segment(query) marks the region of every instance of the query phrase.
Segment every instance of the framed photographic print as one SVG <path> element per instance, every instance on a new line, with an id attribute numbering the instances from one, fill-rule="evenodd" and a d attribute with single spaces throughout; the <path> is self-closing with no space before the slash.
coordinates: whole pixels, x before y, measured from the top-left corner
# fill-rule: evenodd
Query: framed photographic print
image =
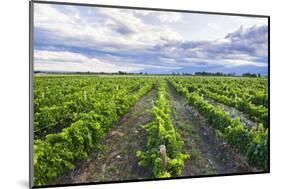
<path id="1" fill-rule="evenodd" d="M 30 1 L 30 188 L 142 181 L 248 174 L 270 173 L 269 144 L 269 113 L 270 49 L 269 40 L 270 16 L 162 9 L 71 3 L 60 2 Z"/>

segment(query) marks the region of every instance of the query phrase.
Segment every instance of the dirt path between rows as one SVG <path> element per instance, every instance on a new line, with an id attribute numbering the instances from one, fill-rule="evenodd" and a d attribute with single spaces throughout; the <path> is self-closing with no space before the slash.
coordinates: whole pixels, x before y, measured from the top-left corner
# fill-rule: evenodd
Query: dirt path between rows
<path id="1" fill-rule="evenodd" d="M 95 182 L 112 181 L 120 181 L 142 179 L 150 178 L 148 171 L 138 165 L 138 161 L 135 154 L 137 150 L 144 151 L 146 143 L 146 131 L 140 126 L 149 123 L 153 118 L 150 111 L 156 98 L 156 90 L 153 89 L 142 97 L 122 119 L 119 123 L 115 125 L 112 129 L 106 136 L 104 142 L 104 150 L 100 152 L 93 152 L 87 160 L 79 163 L 75 169 L 68 173 L 59 177 L 54 184 L 63 184 Z M 190 154 L 190 158 L 186 160 L 182 172 L 182 176 L 198 176 L 219 174 L 242 173 L 255 172 L 257 170 L 249 166 L 245 158 L 238 153 L 217 136 L 216 132 L 196 110 L 191 106 L 187 104 L 187 100 L 182 96 L 176 92 L 174 88 L 168 85 L 169 100 L 172 112 L 171 114 L 174 126 L 180 134 L 184 141 L 184 146 L 183 151 Z"/>
<path id="2" fill-rule="evenodd" d="M 234 118 L 238 117 L 238 116 L 240 117 L 240 121 L 248 128 L 257 127 L 258 125 L 258 123 L 254 122 L 247 118 L 247 116 L 243 113 L 237 110 L 236 108 L 228 106 L 222 103 L 217 102 L 214 100 L 210 98 L 206 98 L 205 96 L 205 100 L 206 100 L 211 104 L 215 106 L 217 106 L 219 107 L 224 111 L 228 112 L 231 117 Z"/>
<path id="3" fill-rule="evenodd" d="M 156 93 L 155 89 L 153 89 L 142 97 L 122 119 L 106 136 L 104 142 L 104 150 L 98 153 L 94 153 L 81 165 L 70 173 L 59 178 L 55 184 L 96 182 L 141 179 L 149 177 L 147 171 L 137 165 L 136 150 L 144 150 L 146 142 L 145 130 L 139 126 L 146 124 L 152 120 L 152 117 L 149 111 L 151 110 L 154 101 L 156 97 Z"/>
<path id="4" fill-rule="evenodd" d="M 214 175 L 215 174 L 244 173 L 257 171 L 249 165 L 245 159 L 245 158 L 238 153 L 223 141 L 217 136 L 216 132 L 196 110 L 191 106 L 187 104 L 187 100 L 182 96 L 178 93 L 177 93 L 173 87 L 169 85 L 168 89 L 170 94 L 169 98 L 172 111 L 172 117 L 173 123 L 176 128 L 181 135 L 184 141 L 184 152 L 190 153 L 190 158 L 185 161 L 184 167 L 182 171 L 182 176 Z"/>

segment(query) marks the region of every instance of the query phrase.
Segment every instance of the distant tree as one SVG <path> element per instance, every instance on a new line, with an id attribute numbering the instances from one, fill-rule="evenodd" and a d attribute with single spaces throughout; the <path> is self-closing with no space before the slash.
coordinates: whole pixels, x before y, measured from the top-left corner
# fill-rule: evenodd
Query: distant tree
<path id="1" fill-rule="evenodd" d="M 216 72 L 208 72 L 202 71 L 204 72 L 195 72 L 195 75 L 206 76 L 235 76 L 235 72 L 231 73 Z"/>
<path id="2" fill-rule="evenodd" d="M 227 76 L 235 76 L 235 72 L 231 73 L 228 73 Z"/>
<path id="3" fill-rule="evenodd" d="M 118 74 L 123 75 L 127 74 L 127 73 L 122 71 L 118 71 Z"/>
<path id="4" fill-rule="evenodd" d="M 258 77 L 256 76 L 258 75 L 249 73 L 245 73 L 241 75 L 244 77 Z"/>

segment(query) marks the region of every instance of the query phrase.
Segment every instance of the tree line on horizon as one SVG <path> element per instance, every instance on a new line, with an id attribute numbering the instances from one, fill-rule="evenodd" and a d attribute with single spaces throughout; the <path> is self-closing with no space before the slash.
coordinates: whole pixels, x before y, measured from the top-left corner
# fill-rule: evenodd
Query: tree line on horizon
<path id="1" fill-rule="evenodd" d="M 233 76 L 251 77 L 261 77 L 261 75 L 260 73 L 256 74 L 257 73 L 251 73 L 247 72 L 237 76 L 235 72 L 231 73 L 215 72 L 204 72 L 206 71 L 200 72 L 195 72 L 194 74 L 183 72 L 181 73 L 177 72 L 173 72 L 170 74 L 152 74 L 144 72 L 139 72 L 135 73 L 131 72 L 121 71 L 109 73 L 103 72 L 89 72 L 91 71 L 85 72 L 65 72 L 39 71 L 34 71 L 35 74 L 41 73 L 56 74 L 95 74 L 114 75 L 118 74 L 119 75 L 184 75 L 207 76 L 226 76 L 231 77 L 229 76 L 235 77 Z"/>

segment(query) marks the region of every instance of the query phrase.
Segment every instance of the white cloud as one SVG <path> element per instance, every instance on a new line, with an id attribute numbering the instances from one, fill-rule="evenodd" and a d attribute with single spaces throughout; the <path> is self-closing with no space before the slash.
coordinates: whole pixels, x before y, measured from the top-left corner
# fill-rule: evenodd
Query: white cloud
<path id="1" fill-rule="evenodd" d="M 47 71 L 71 72 L 96 72 L 115 73 L 119 71 L 131 72 L 135 71 L 139 72 L 145 69 L 166 69 L 170 70 L 179 69 L 182 67 L 170 66 L 165 66 L 145 64 L 133 63 L 128 63 L 124 62 L 122 65 L 118 64 L 110 63 L 104 61 L 96 58 L 90 58 L 86 56 L 79 53 L 76 53 L 64 51 L 56 51 L 38 50 L 34 50 L 34 70 Z M 109 56 L 107 60 L 113 62 L 120 59 L 113 57 Z"/>
<path id="2" fill-rule="evenodd" d="M 219 26 L 215 23 L 208 23 L 207 26 L 212 29 L 219 29 Z"/>
<path id="3" fill-rule="evenodd" d="M 157 17 L 161 22 L 166 23 L 173 23 L 178 22 L 182 19 L 182 15 L 178 13 L 170 12 L 162 12 L 160 13 L 161 12 L 157 13 Z"/>
<path id="4" fill-rule="evenodd" d="M 46 24 L 51 20 L 55 23 L 60 23 L 67 22 L 71 21 L 68 16 L 59 12 L 55 9 L 49 5 L 47 5 L 35 4 L 34 13 L 35 24 L 40 26 L 40 24 Z"/>
<path id="5" fill-rule="evenodd" d="M 89 58 L 83 55 L 78 53 L 66 52 L 53 51 L 39 50 L 35 50 L 34 55 L 34 70 L 49 71 L 58 71 L 81 72 L 88 72 L 86 71 L 94 72 L 109 72 L 107 73 L 122 71 L 126 71 L 126 72 L 138 70 L 138 68 L 130 66 L 118 66 L 113 64 L 107 63 L 95 58 Z"/>
<path id="6" fill-rule="evenodd" d="M 35 42 L 41 43 L 40 49 L 50 49 L 48 50 L 35 50 L 35 69 L 54 71 L 91 71 L 99 72 L 136 71 L 154 69 L 159 69 L 159 73 L 163 69 L 168 70 L 179 69 L 190 66 L 198 67 L 209 66 L 235 66 L 250 65 L 263 67 L 267 65 L 264 61 L 267 56 L 267 38 L 265 32 L 267 26 L 266 19 L 260 19 L 214 15 L 191 14 L 154 11 L 100 8 L 71 6 L 55 6 L 43 4 L 35 4 L 35 37 L 38 36 Z M 214 38 L 212 33 L 220 33 L 219 37 Z M 204 36 L 204 40 L 201 40 L 200 36 Z M 74 51 L 80 53 L 74 53 L 69 51 Z M 184 22 L 188 18 L 189 22 Z M 263 24 L 264 28 L 259 27 Z M 241 25 L 244 26 L 238 30 Z"/>
<path id="7" fill-rule="evenodd" d="M 164 62 L 170 64 L 176 64 L 177 63 L 176 59 L 170 58 L 161 57 L 158 59 L 162 62 Z"/>
<path id="8" fill-rule="evenodd" d="M 68 10 L 63 13 L 59 11 L 58 7 L 54 7 L 50 5 L 42 4 L 35 4 L 35 28 L 44 30 L 52 33 L 52 39 L 57 40 L 57 41 L 66 45 L 94 48 L 98 45 L 102 47 L 110 46 L 114 50 L 120 50 L 120 47 L 126 49 L 142 49 L 153 46 L 158 43 L 165 43 L 171 40 L 177 41 L 178 40 L 182 40 L 182 37 L 174 30 L 166 26 L 156 26 L 144 23 L 142 19 L 139 18 L 135 15 L 133 10 L 124 10 L 100 8 L 92 8 L 96 14 L 83 17 L 78 14 L 83 14 L 83 10 L 76 9 L 70 6 L 63 7 Z M 91 18 L 95 17 L 95 19 Z"/>
<path id="9" fill-rule="evenodd" d="M 255 26 L 259 27 L 265 25 L 269 24 L 268 23 L 267 18 L 263 18 L 247 17 L 240 17 L 240 19 L 236 19 L 241 22 L 239 23 L 245 27 L 250 27 Z"/>
<path id="10" fill-rule="evenodd" d="M 253 66 L 262 67 L 266 67 L 268 66 L 267 63 L 261 63 L 249 60 L 230 58 L 232 59 L 225 59 L 221 60 L 223 61 L 223 66 L 228 67 L 246 66 Z"/>
<path id="11" fill-rule="evenodd" d="M 136 15 L 146 16 L 151 14 L 152 12 L 147 10 L 143 10 L 141 11 L 137 10 L 133 10 L 133 13 Z"/>

